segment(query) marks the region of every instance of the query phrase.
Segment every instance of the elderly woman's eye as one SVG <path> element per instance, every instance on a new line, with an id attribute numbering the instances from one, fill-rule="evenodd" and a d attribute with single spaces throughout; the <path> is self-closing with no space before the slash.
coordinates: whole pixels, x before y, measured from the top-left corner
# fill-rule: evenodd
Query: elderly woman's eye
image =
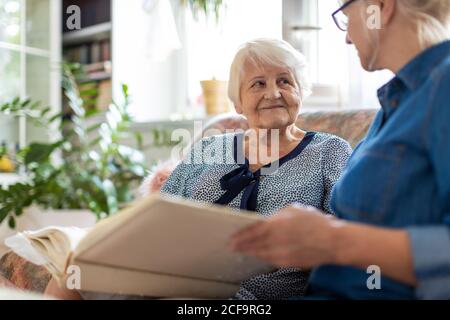
<path id="1" fill-rule="evenodd" d="M 291 82 L 290 83 L 289 79 L 282 79 L 281 78 L 280 83 L 284 85 L 289 85 Z"/>
<path id="2" fill-rule="evenodd" d="M 252 87 L 263 87 L 265 85 L 264 81 L 257 81 L 253 83 Z"/>

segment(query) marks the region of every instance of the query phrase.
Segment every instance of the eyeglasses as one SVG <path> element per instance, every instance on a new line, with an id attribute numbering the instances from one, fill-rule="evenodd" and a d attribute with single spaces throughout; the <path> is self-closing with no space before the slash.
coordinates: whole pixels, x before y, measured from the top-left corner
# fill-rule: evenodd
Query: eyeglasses
<path id="1" fill-rule="evenodd" d="M 347 31 L 348 25 L 348 16 L 343 13 L 343 9 L 347 8 L 349 6 L 357 0 L 349 0 L 338 9 L 332 14 L 332 17 L 336 25 L 339 29 L 343 31 Z"/>

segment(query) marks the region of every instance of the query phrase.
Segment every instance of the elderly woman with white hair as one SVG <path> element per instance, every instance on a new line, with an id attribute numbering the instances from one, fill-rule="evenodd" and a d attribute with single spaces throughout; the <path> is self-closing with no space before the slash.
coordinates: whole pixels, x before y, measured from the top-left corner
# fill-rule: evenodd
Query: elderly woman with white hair
<path id="1" fill-rule="evenodd" d="M 237 112 L 247 118 L 249 130 L 244 132 L 222 134 L 204 138 L 194 145 L 185 159 L 177 166 L 161 189 L 162 193 L 203 202 L 214 203 L 228 206 L 237 210 L 241 209 L 253 211 L 266 216 L 295 202 L 314 207 L 327 213 L 332 213 L 329 203 L 332 188 L 340 176 L 352 151 L 348 143 L 340 138 L 329 134 L 316 132 L 305 132 L 295 124 L 303 100 L 310 92 L 304 56 L 285 41 L 270 39 L 258 39 L 244 44 L 237 53 L 231 67 L 229 86 L 229 95 L 235 106 Z M 259 275 L 242 283 L 241 287 L 234 298 L 239 299 L 283 299 L 304 294 L 308 273 L 292 268 L 283 268 L 271 273 Z M 95 293 L 80 292 L 84 298 L 119 298 Z M 46 292 L 58 296 L 75 297 L 54 287 Z"/>
<path id="2" fill-rule="evenodd" d="M 315 132 L 305 132 L 295 124 L 303 100 L 310 92 L 304 56 L 285 41 L 270 39 L 258 39 L 245 43 L 237 53 L 231 67 L 229 86 L 229 96 L 235 106 L 236 111 L 248 120 L 249 131 L 214 136 L 203 139 L 193 147 L 190 154 L 177 167 L 162 187 L 161 192 L 201 201 L 225 205 L 233 208 L 255 211 L 262 215 L 269 216 L 275 211 L 296 202 L 315 207 L 327 213 L 333 213 L 328 204 L 332 188 L 339 177 L 351 153 L 351 148 L 347 142 L 330 134 Z M 240 299 L 281 299 L 303 294 L 307 280 L 307 273 L 291 268 L 283 268 L 271 273 L 259 275 L 242 283 L 241 288 L 234 298 Z"/>

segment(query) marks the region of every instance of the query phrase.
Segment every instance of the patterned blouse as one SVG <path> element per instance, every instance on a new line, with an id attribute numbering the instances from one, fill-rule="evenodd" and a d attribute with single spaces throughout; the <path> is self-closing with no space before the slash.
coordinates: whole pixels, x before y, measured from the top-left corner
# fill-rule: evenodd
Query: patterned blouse
<path id="1" fill-rule="evenodd" d="M 240 158 L 237 150 L 243 150 L 242 134 L 225 134 L 205 138 L 195 144 L 190 153 L 176 168 L 161 189 L 161 193 L 188 198 L 195 201 L 217 203 L 231 207 L 238 212 L 240 208 L 255 211 L 261 215 L 268 216 L 282 208 L 294 203 L 313 206 L 325 212 L 332 214 L 329 203 L 332 188 L 340 176 L 352 151 L 350 145 L 343 139 L 326 133 L 308 132 L 296 148 L 277 162 L 262 168 L 268 169 L 250 172 L 248 160 Z M 284 299 L 294 296 L 302 296 L 305 290 L 308 273 L 292 268 L 282 268 L 273 272 L 256 276 L 243 282 L 234 299 Z M 270 172 L 269 168 L 277 168 L 275 172 Z"/>

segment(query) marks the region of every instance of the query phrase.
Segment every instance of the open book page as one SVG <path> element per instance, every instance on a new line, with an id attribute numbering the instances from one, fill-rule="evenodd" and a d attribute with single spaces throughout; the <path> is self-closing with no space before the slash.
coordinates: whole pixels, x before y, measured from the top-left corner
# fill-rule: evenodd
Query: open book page
<path id="1" fill-rule="evenodd" d="M 13 251 L 20 256 L 35 264 L 45 266 L 52 275 L 57 279 L 64 277 L 65 270 L 68 258 L 73 250 L 74 250 L 83 237 L 87 234 L 89 229 L 83 229 L 75 227 L 48 227 L 35 231 L 27 231 L 21 232 L 9 238 L 5 239 L 5 245 L 9 247 Z"/>

